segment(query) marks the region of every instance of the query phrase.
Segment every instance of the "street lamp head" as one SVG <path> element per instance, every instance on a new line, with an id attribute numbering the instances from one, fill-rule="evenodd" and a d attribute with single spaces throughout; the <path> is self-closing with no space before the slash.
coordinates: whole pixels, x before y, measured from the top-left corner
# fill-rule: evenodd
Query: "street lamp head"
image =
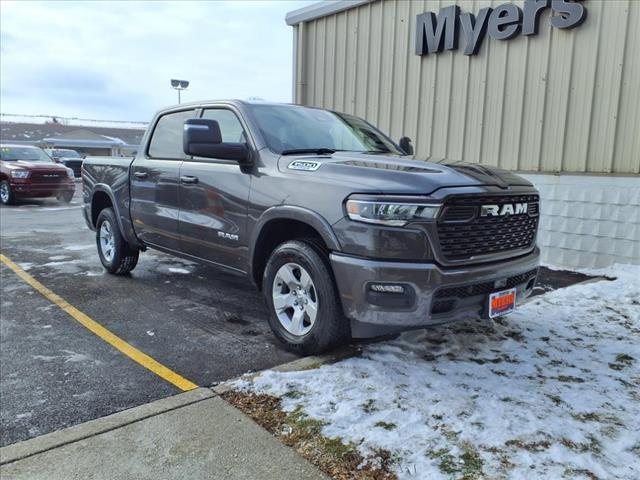
<path id="1" fill-rule="evenodd" d="M 189 81 L 184 80 L 180 80 L 180 86 L 182 89 L 186 89 L 189 85 Z"/>
<path id="2" fill-rule="evenodd" d="M 176 88 L 180 86 L 181 81 L 176 79 L 171 79 L 171 86 L 174 88 Z"/>

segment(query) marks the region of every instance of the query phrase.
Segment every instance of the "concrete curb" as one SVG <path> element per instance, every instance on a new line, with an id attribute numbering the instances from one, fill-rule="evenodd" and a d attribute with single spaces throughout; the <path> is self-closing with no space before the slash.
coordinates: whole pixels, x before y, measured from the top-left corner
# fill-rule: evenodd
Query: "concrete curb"
<path id="1" fill-rule="evenodd" d="M 135 422 L 211 398 L 216 396 L 209 388 L 199 388 L 126 410 L 64 429 L 0 448 L 0 466 L 13 462 L 65 445 L 116 429 Z"/>

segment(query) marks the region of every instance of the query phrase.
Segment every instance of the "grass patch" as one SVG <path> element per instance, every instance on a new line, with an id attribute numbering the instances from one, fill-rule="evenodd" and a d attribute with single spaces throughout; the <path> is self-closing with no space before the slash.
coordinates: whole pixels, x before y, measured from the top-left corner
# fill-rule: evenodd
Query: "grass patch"
<path id="1" fill-rule="evenodd" d="M 567 383 L 583 383 L 586 381 L 585 380 L 579 377 L 565 375 L 561 375 L 555 378 L 559 381 Z"/>
<path id="2" fill-rule="evenodd" d="M 526 450 L 532 452 L 540 452 L 548 449 L 552 445 L 548 440 L 544 440 L 533 442 L 526 442 L 522 440 L 518 439 L 514 439 L 506 441 L 504 446 L 510 447 L 514 447 L 520 449 Z"/>
<path id="3" fill-rule="evenodd" d="M 375 404 L 375 400 L 373 399 L 368 399 L 366 402 L 361 405 L 361 407 L 365 413 L 370 413 L 374 412 L 378 410 Z"/>
<path id="4" fill-rule="evenodd" d="M 585 469 L 580 469 L 566 468 L 563 475 L 567 478 L 585 477 L 591 480 L 599 480 L 599 477 L 589 470 Z"/>
<path id="5" fill-rule="evenodd" d="M 544 394 L 557 406 L 559 406 L 565 404 L 565 403 L 561 398 L 560 396 L 551 394 Z"/>
<path id="6" fill-rule="evenodd" d="M 601 449 L 601 445 L 598 439 L 597 439 L 591 435 L 587 436 L 588 442 L 574 442 L 566 438 L 562 438 L 560 441 L 562 445 L 571 450 L 578 452 L 585 453 L 589 452 L 594 453 L 600 453 Z"/>
<path id="7" fill-rule="evenodd" d="M 390 423 L 382 421 L 380 421 L 376 423 L 375 426 L 379 428 L 382 428 L 389 431 L 393 430 L 397 428 L 397 425 L 394 423 Z"/>
<path id="8" fill-rule="evenodd" d="M 275 436 L 284 444 L 294 448 L 305 458 L 333 479 L 342 480 L 397 480 L 396 475 L 390 471 L 396 460 L 390 452 L 382 449 L 376 450 L 372 459 L 366 459 L 359 453 L 355 444 L 343 442 L 340 438 L 330 438 L 322 435 L 323 422 L 309 417 L 299 408 L 289 413 L 282 411 L 280 399 L 276 397 L 235 391 L 223 393 L 222 398 L 249 416 L 260 425 Z"/>
<path id="9" fill-rule="evenodd" d="M 483 468 L 483 461 L 475 447 L 469 443 L 464 442 L 459 445 L 462 454 L 457 456 L 452 454 L 448 447 L 434 451 L 427 452 L 427 456 L 432 459 L 438 461 L 438 467 L 441 472 L 447 475 L 455 476 L 455 478 L 462 480 L 470 480 L 484 477 Z"/>
<path id="10" fill-rule="evenodd" d="M 287 398 L 293 399 L 297 399 L 301 398 L 304 394 L 302 392 L 295 390 L 290 390 L 292 391 L 288 391 L 283 395 Z"/>
<path id="11" fill-rule="evenodd" d="M 608 364 L 611 369 L 618 371 L 622 370 L 627 367 L 631 365 L 635 362 L 635 359 L 629 355 L 624 353 L 617 355 L 614 362 Z"/>
<path id="12" fill-rule="evenodd" d="M 624 426 L 623 422 L 619 418 L 614 415 L 610 414 L 594 412 L 585 412 L 583 413 L 572 413 L 571 416 L 576 420 L 583 422 L 595 422 L 607 424 L 611 424 L 619 426 Z"/>

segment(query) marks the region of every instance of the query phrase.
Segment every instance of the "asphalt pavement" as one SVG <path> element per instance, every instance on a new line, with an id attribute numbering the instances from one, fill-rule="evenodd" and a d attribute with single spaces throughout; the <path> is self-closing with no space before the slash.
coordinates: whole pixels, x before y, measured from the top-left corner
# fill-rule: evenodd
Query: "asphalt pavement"
<path id="1" fill-rule="evenodd" d="M 217 270 L 151 251 L 142 253 L 139 264 L 130 276 L 116 277 L 105 273 L 97 256 L 93 232 L 87 229 L 81 214 L 81 199 L 78 193 L 70 205 L 63 205 L 54 200 L 33 201 L 0 208 L 0 245 L 2 253 L 56 294 L 133 346 L 199 386 L 210 386 L 245 373 L 272 367 L 298 358 L 282 349 L 270 332 L 261 295 L 247 280 Z M 0 316 L 0 447 L 179 393 L 179 389 L 133 361 L 92 333 L 33 289 L 2 264 Z"/>

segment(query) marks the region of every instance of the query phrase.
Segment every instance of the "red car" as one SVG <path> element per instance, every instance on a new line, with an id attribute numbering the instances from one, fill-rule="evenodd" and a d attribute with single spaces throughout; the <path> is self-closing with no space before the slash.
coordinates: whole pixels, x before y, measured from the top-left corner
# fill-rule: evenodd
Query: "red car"
<path id="1" fill-rule="evenodd" d="M 18 198 L 33 198 L 54 197 L 65 203 L 69 203 L 73 197 L 75 190 L 74 174 L 72 169 L 55 163 L 42 149 L 32 146 L 22 145 L 0 144 L 0 200 L 2 204 L 11 204 Z"/>

